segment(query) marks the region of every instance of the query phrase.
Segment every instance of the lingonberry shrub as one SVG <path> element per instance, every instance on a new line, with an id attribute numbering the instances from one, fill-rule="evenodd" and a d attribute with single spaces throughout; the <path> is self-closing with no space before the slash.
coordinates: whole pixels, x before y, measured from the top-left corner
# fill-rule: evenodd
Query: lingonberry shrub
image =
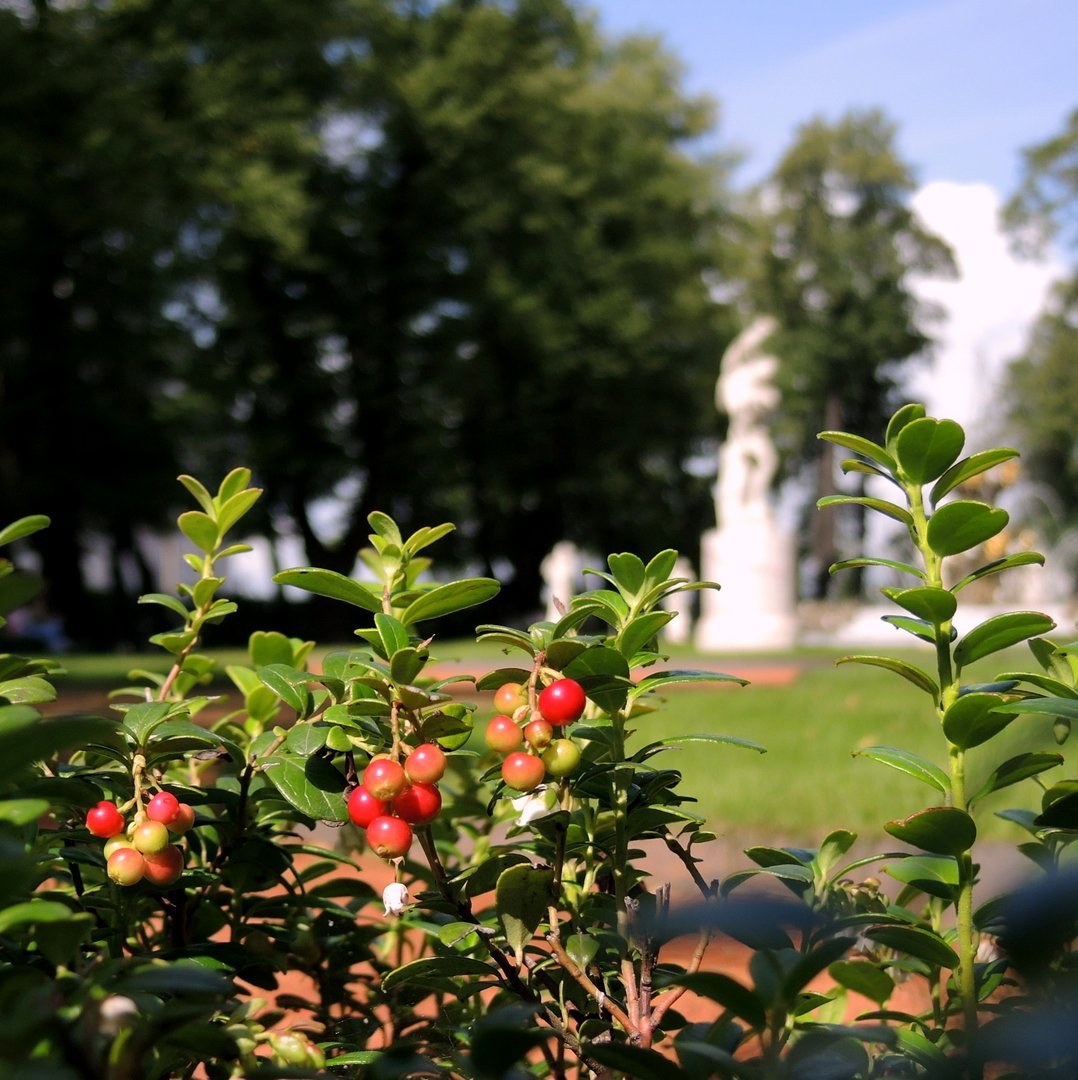
<path id="1" fill-rule="evenodd" d="M 854 856 L 854 835 L 837 826 L 816 849 L 750 847 L 751 866 L 714 883 L 702 875 L 700 849 L 714 838 L 666 754 L 686 740 L 708 755 L 762 747 L 713 732 L 673 739 L 662 726 L 663 694 L 677 685 L 740 681 L 719 673 L 667 666 L 660 639 L 672 593 L 715 585 L 672 576 L 677 553 L 614 554 L 555 622 L 478 628 L 479 641 L 511 658 L 476 680 L 440 673 L 432 646 L 438 619 L 479 605 L 499 588 L 491 578 L 429 578 L 427 549 L 452 529 L 444 524 L 405 536 L 386 514 L 373 513 L 363 580 L 308 566 L 280 571 L 275 581 L 352 606 L 359 645 L 314 655 L 315 644 L 274 630 L 251 634 L 247 658 L 223 669 L 235 692 L 224 704 L 202 638 L 236 606 L 221 595 L 225 565 L 247 549 L 227 537 L 259 497 L 246 470 L 234 470 L 213 493 L 190 476 L 181 481 L 198 506 L 178 519 L 194 581 L 141 599 L 175 622 L 151 639 L 168 656 L 165 670 L 135 670 L 99 716 L 39 715 L 61 675 L 55 662 L 0 656 L 0 1000 L 0 1060 L 19 1074 L 227 1078 L 261 1075 L 336 1075 L 772 1077 L 976 1076 L 984 1071 L 1073 1075 L 1076 1058 L 1066 1043 L 1074 967 L 1068 850 L 1078 833 L 1074 780 L 1056 775 L 1078 702 L 1078 650 L 1046 639 L 1053 623 L 1039 612 L 1004 612 L 967 625 L 960 600 L 967 585 L 1041 558 L 1027 551 L 978 560 L 980 545 L 1001 535 L 1007 515 L 963 492 L 963 486 L 1015 453 L 993 449 L 962 457 L 961 429 L 914 406 L 896 413 L 882 443 L 835 431 L 824 436 L 854 453 L 843 468 L 887 483 L 900 495 L 854 494 L 827 501 L 881 513 L 904 528 L 909 556 L 856 556 L 835 568 L 876 566 L 903 580 L 883 591 L 899 610 L 890 621 L 929 654 L 929 663 L 879 655 L 842 658 L 885 668 L 922 690 L 940 732 L 942 765 L 904 749 L 866 743 L 851 749 L 931 791 L 930 805 L 884 826 L 904 850 Z M 1044 877 L 1034 890 L 978 901 L 977 815 L 986 797 L 1032 779 L 1043 785 L 1040 809 L 1002 812 L 1025 832 L 1021 849 Z M 668 883 L 649 880 L 643 849 L 651 842 L 672 852 L 699 896 L 694 908 L 673 910 Z M 987 682 L 969 680 L 970 666 L 1027 640 L 1040 671 L 1005 670 Z M 722 931 L 752 954 L 737 974 L 710 969 L 710 942 Z M 1023 740 L 1020 717 L 1052 724 L 1053 750 Z M 791 899 L 739 899 L 751 881 L 768 878 Z M 0 543 L 12 543 L 48 523 L 31 517 L 0 531 Z M 304 998 L 274 998 L 284 972 L 304 976 Z M 900 885 L 894 897 L 856 872 L 870 864 Z M 897 1001 L 897 986 L 925 984 L 924 1008 Z M 691 960 L 676 964 L 666 943 L 692 933 Z M 699 1023 L 678 1011 L 693 996 L 709 1010 Z M 473 731 L 478 708 L 492 719 Z"/>

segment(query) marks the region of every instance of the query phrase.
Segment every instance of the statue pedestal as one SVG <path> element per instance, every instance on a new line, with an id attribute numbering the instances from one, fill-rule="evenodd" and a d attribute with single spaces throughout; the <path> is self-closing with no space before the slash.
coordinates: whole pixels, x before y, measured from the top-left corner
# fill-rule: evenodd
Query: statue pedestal
<path id="1" fill-rule="evenodd" d="M 705 590 L 701 593 L 701 613 L 696 627 L 695 644 L 699 650 L 711 652 L 786 649 L 795 645 L 797 633 L 796 614 L 795 553 L 793 537 L 780 530 L 769 515 L 740 520 L 733 525 L 705 532 L 702 538 L 701 578 L 721 584 L 721 591 Z"/>

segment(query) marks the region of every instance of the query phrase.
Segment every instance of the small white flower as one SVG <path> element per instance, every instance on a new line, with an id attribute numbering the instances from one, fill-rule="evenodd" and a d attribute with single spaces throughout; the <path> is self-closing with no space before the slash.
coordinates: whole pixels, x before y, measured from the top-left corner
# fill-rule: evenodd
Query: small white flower
<path id="1" fill-rule="evenodd" d="M 512 799 L 511 804 L 518 814 L 517 827 L 526 828 L 532 821 L 548 815 L 554 811 L 557 800 L 557 792 L 552 786 L 542 785 L 534 790 Z"/>
<path id="2" fill-rule="evenodd" d="M 383 892 L 384 916 L 398 916 L 404 912 L 410 901 L 408 890 L 404 884 L 398 882 L 394 882 L 385 886 Z"/>
<path id="3" fill-rule="evenodd" d="M 113 1037 L 117 1035 L 127 1022 L 137 1016 L 139 1011 L 135 1002 L 128 997 L 121 995 L 111 995 L 101 1003 L 99 1011 L 99 1029 L 104 1035 Z"/>

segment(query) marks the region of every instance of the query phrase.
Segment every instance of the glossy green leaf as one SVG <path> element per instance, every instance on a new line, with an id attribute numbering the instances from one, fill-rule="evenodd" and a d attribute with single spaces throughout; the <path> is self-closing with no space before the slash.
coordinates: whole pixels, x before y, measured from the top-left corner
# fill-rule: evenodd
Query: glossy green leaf
<path id="1" fill-rule="evenodd" d="M 865 932 L 867 937 L 881 944 L 921 960 L 934 967 L 953 969 L 959 966 L 960 961 L 953 948 L 936 933 L 917 927 L 884 926 L 868 928 Z"/>
<path id="2" fill-rule="evenodd" d="M 289 665 L 279 664 L 271 664 L 258 669 L 256 673 L 259 680 L 300 716 L 306 715 L 308 708 L 308 691 L 305 683 L 312 677 L 307 673 L 298 671 Z"/>
<path id="3" fill-rule="evenodd" d="M 951 620 L 957 608 L 956 598 L 949 590 L 926 586 L 901 589 L 885 587 L 881 590 L 883 594 L 912 615 L 938 625 Z"/>
<path id="4" fill-rule="evenodd" d="M 914 484 L 922 485 L 938 479 L 959 457 L 965 442 L 965 433 L 960 425 L 949 419 L 937 420 L 927 416 L 910 421 L 897 433 L 894 443 L 895 456 L 906 478 Z"/>
<path id="5" fill-rule="evenodd" d="M 898 615 L 887 615 L 881 617 L 881 621 L 887 622 L 921 640 L 935 644 L 938 634 L 936 625 L 926 620 Z"/>
<path id="6" fill-rule="evenodd" d="M 653 611 L 635 617 L 623 626 L 616 637 L 615 646 L 621 654 L 629 660 L 653 640 L 662 628 L 677 616 L 673 611 Z"/>
<path id="7" fill-rule="evenodd" d="M 629 668 L 625 657 L 615 649 L 603 645 L 585 650 L 563 669 L 563 674 L 580 682 L 589 698 L 605 712 L 615 712 L 624 706 L 631 685 Z"/>
<path id="8" fill-rule="evenodd" d="M 56 697 L 56 691 L 53 685 L 47 680 L 39 676 L 26 676 L 21 678 L 6 680 L 0 683 L 0 699 L 10 704 L 37 704 L 53 701 Z"/>
<path id="9" fill-rule="evenodd" d="M 989 618 L 972 629 L 961 638 L 955 647 L 954 654 L 955 663 L 961 668 L 991 654 L 1033 637 L 1049 632 L 1057 624 L 1048 616 L 1040 612 L 1021 611 L 1007 613 Z"/>
<path id="10" fill-rule="evenodd" d="M 1036 697 L 1014 702 L 1008 704 L 1008 709 L 1016 713 L 1026 713 L 1043 714 L 1061 717 L 1071 721 L 1078 721 L 1078 700 L 1068 697 L 1063 698 L 1049 697 Z"/>
<path id="11" fill-rule="evenodd" d="M 672 736 L 662 740 L 662 745 L 668 747 L 689 743 L 706 743 L 716 745 L 728 745 L 743 749 L 747 749 L 762 753 L 766 753 L 766 747 L 755 742 L 743 738 L 710 733 L 697 733 L 677 736 Z"/>
<path id="12" fill-rule="evenodd" d="M 0 820 L 18 826 L 30 824 L 48 812 L 50 805 L 47 800 L 35 798 L 13 798 L 0 801 Z"/>
<path id="13" fill-rule="evenodd" d="M 221 505 L 217 514 L 218 528 L 222 536 L 243 518 L 258 500 L 262 493 L 261 489 L 249 488 L 228 497 Z"/>
<path id="14" fill-rule="evenodd" d="M 280 752 L 262 759 L 261 764 L 267 777 L 286 800 L 302 814 L 314 820 L 343 821 L 347 819 L 344 795 L 345 779 L 332 764 L 320 757 L 300 757 Z"/>
<path id="15" fill-rule="evenodd" d="M 7 933 L 16 926 L 28 924 L 48 924 L 71 919 L 75 913 L 67 905 L 56 901 L 36 898 L 12 905 L 0 911 L 0 933 Z"/>
<path id="16" fill-rule="evenodd" d="M 927 895 L 950 901 L 954 900 L 957 895 L 959 886 L 959 872 L 957 859 L 951 855 L 918 854 L 908 856 L 882 866 L 880 870 L 896 880 L 915 888 Z"/>
<path id="17" fill-rule="evenodd" d="M 0 530 L 0 546 L 5 546 L 30 535 L 47 527 L 51 524 L 50 518 L 44 515 L 28 515 L 8 524 Z"/>
<path id="18" fill-rule="evenodd" d="M 906 573 L 924 580 L 925 576 L 924 572 L 913 565 L 886 559 L 866 557 L 857 557 L 836 562 L 830 566 L 829 573 L 833 574 L 846 569 L 859 568 L 873 566 L 880 566 Z"/>
<path id="19" fill-rule="evenodd" d="M 411 645 L 412 639 L 407 628 L 400 620 L 389 614 L 381 612 L 375 614 L 374 621 L 384 647 L 384 656 L 389 659 L 396 651 L 407 648 Z"/>
<path id="20" fill-rule="evenodd" d="M 829 975 L 840 985 L 881 1005 L 886 1002 L 894 991 L 894 980 L 884 970 L 872 963 L 861 961 L 844 961 L 840 960 L 830 965 L 828 969 Z"/>
<path id="21" fill-rule="evenodd" d="M 956 462 L 942 474 L 930 492 L 930 501 L 936 505 L 945 495 L 968 480 L 1003 462 L 1018 456 L 1018 451 L 1010 448 L 997 448 L 977 453 Z"/>
<path id="22" fill-rule="evenodd" d="M 490 962 L 459 955 L 425 957 L 405 964 L 387 973 L 381 980 L 382 990 L 389 991 L 408 982 L 421 982 L 468 977 L 497 976 L 497 968 Z"/>
<path id="23" fill-rule="evenodd" d="M 895 460 L 885 448 L 870 440 L 850 433 L 838 431 L 826 431 L 818 433 L 817 438 L 853 451 L 891 470 L 895 467 Z"/>
<path id="24" fill-rule="evenodd" d="M 1063 755 L 1041 752 L 1026 752 L 1011 758 L 999 765 L 988 777 L 970 802 L 976 801 L 994 792 L 1046 771 L 1063 763 Z"/>
<path id="25" fill-rule="evenodd" d="M 346 602 L 370 612 L 378 612 L 382 610 L 381 597 L 365 586 L 344 575 L 333 571 L 309 567 L 284 569 L 273 576 L 273 581 L 278 584 L 292 586 L 314 594 Z"/>
<path id="26" fill-rule="evenodd" d="M 975 692 L 962 695 L 948 707 L 944 714 L 942 723 L 943 731 L 950 742 L 961 749 L 968 749 L 987 742 L 1011 723 L 1016 714 L 1002 696 L 997 694 Z M 998 708 L 1006 703 L 1006 711 Z"/>
<path id="27" fill-rule="evenodd" d="M 940 506 L 928 520 L 926 538 L 933 552 L 941 556 L 950 556 L 973 549 L 1001 532 L 1008 525 L 1009 517 L 1006 511 L 992 507 L 985 503 L 971 500 L 960 500 Z"/>
<path id="28" fill-rule="evenodd" d="M 515 956 L 522 957 L 526 946 L 547 914 L 547 909 L 552 900 L 553 870 L 535 867 L 530 864 L 520 864 L 505 870 L 498 878 L 495 893 L 497 913 L 509 944 Z"/>
<path id="29" fill-rule="evenodd" d="M 566 938 L 564 944 L 566 952 L 579 969 L 586 971 L 599 952 L 599 941 L 590 935 L 582 934 L 573 934 Z"/>
<path id="30" fill-rule="evenodd" d="M 996 559 L 979 567 L 961 579 L 952 587 L 952 591 L 957 593 L 973 582 L 1015 567 L 1034 565 L 1044 565 L 1045 559 L 1041 553 L 1032 551 L 1024 551 Z"/>
<path id="31" fill-rule="evenodd" d="M 281 664 L 292 666 L 295 660 L 292 643 L 284 634 L 274 631 L 254 631 L 248 640 L 248 650 L 253 663 L 257 668 L 275 664 Z"/>
<path id="32" fill-rule="evenodd" d="M 657 672 L 640 679 L 630 691 L 630 697 L 636 698 L 646 693 L 668 686 L 689 683 L 716 682 L 735 683 L 742 686 L 749 685 L 749 680 L 737 676 L 716 672 L 687 669 L 672 669 L 665 671 Z"/>
<path id="33" fill-rule="evenodd" d="M 944 806 L 928 808 L 917 812 L 904 819 L 886 822 L 884 828 L 888 833 L 903 842 L 927 852 L 944 855 L 959 855 L 973 847 L 977 834 L 976 825 L 968 813 L 956 807 Z"/>
<path id="34" fill-rule="evenodd" d="M 764 1004 L 755 992 L 726 974 L 709 971 L 699 971 L 691 973 L 671 975 L 666 981 L 666 985 L 683 986 L 695 994 L 713 1001 L 726 1011 L 745 1021 L 752 1028 L 762 1027 L 766 1022 L 766 1012 Z"/>
<path id="35" fill-rule="evenodd" d="M 943 770 L 932 762 L 910 751 L 890 747 L 875 746 L 854 751 L 854 756 L 862 756 L 896 769 L 932 787 L 946 795 L 950 789 L 949 778 Z"/>
<path id="36" fill-rule="evenodd" d="M 230 471 L 222 480 L 219 486 L 216 498 L 217 506 L 222 505 L 249 487 L 252 475 L 251 470 L 244 466 L 238 466 Z"/>
<path id="37" fill-rule="evenodd" d="M 608 1042 L 598 1043 L 585 1043 L 584 1052 L 589 1059 L 614 1071 L 614 1075 L 633 1078 L 633 1080 L 674 1080 L 678 1075 L 671 1061 L 656 1051 L 638 1046 Z"/>
<path id="38" fill-rule="evenodd" d="M 217 545 L 219 538 L 218 528 L 215 522 L 206 514 L 200 511 L 187 511 L 180 515 L 177 521 L 180 529 L 187 538 L 199 548 L 206 553 L 212 552 Z"/>
<path id="39" fill-rule="evenodd" d="M 417 649 L 410 647 L 399 648 L 391 654 L 390 663 L 390 673 L 394 682 L 404 684 L 411 684 L 425 667 L 427 657 L 425 651 L 421 654 Z"/>
<path id="40" fill-rule="evenodd" d="M 423 594 L 409 605 L 400 615 L 400 619 L 406 626 L 478 605 L 491 598 L 499 592 L 501 583 L 491 578 L 469 578 L 439 586 Z"/>
<path id="41" fill-rule="evenodd" d="M 162 606 L 173 612 L 182 620 L 186 620 L 189 614 L 188 609 L 178 597 L 167 594 L 157 593 L 148 593 L 139 596 L 137 602 L 141 604 L 152 604 Z"/>
<path id="42" fill-rule="evenodd" d="M 893 451 L 898 436 L 905 426 L 926 415 L 925 407 L 919 403 L 908 403 L 899 408 L 892 416 L 887 425 L 885 435 L 885 445 L 888 449 Z"/>
<path id="43" fill-rule="evenodd" d="M 141 702 L 132 705 L 124 711 L 123 726 L 130 731 L 140 743 L 145 744 L 156 727 L 172 718 L 187 712 L 187 705 L 180 703 L 156 702 Z"/>
<path id="44" fill-rule="evenodd" d="M 678 556 L 678 552 L 673 549 L 664 549 L 652 557 L 648 562 L 645 568 L 645 580 L 652 585 L 669 580 L 674 571 Z"/>
<path id="45" fill-rule="evenodd" d="M 639 557 L 631 553 L 619 553 L 608 556 L 608 563 L 612 576 L 623 591 L 630 596 L 638 596 L 644 588 L 646 574 L 644 564 Z"/>
<path id="46" fill-rule="evenodd" d="M 830 495 L 817 499 L 817 508 L 822 509 L 837 505 L 859 505 L 876 511 L 909 527 L 913 526 L 913 518 L 906 509 L 886 500 L 868 496 Z"/>
<path id="47" fill-rule="evenodd" d="M 895 672 L 928 694 L 935 700 L 938 696 L 939 690 L 937 683 L 923 669 L 907 661 L 887 656 L 865 655 L 854 655 L 840 658 L 836 661 L 836 665 L 847 663 L 856 663 L 883 668 Z"/>

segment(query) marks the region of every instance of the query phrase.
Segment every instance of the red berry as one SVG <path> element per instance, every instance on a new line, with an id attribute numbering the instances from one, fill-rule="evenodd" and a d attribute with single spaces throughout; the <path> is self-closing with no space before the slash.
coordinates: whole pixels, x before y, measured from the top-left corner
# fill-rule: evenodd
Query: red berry
<path id="1" fill-rule="evenodd" d="M 501 773 L 506 786 L 517 791 L 531 791 L 541 783 L 545 774 L 545 766 L 540 758 L 521 751 L 517 751 L 509 754 L 503 763 Z"/>
<path id="2" fill-rule="evenodd" d="M 538 708 L 544 719 L 556 726 L 568 724 L 579 718 L 585 709 L 586 697 L 580 684 L 572 679 L 560 679 L 545 687 L 538 697 Z"/>
<path id="3" fill-rule="evenodd" d="M 407 757 L 404 764 L 405 773 L 410 781 L 417 783 L 433 784 L 441 779 L 445 772 L 446 766 L 446 756 L 439 746 L 433 743 L 424 743 L 414 749 Z"/>
<path id="4" fill-rule="evenodd" d="M 167 827 L 158 821 L 145 821 L 134 830 L 131 837 L 134 847 L 144 855 L 156 854 L 164 850 L 169 844 L 169 836 Z"/>
<path id="5" fill-rule="evenodd" d="M 125 824 L 124 818 L 112 801 L 102 800 L 86 814 L 85 825 L 92 835 L 102 838 L 110 838 L 123 831 Z"/>
<path id="6" fill-rule="evenodd" d="M 107 861 L 107 873 L 111 880 L 120 885 L 127 886 L 134 885 L 142 879 L 145 873 L 145 859 L 134 847 L 124 847 L 112 852 Z"/>
<path id="7" fill-rule="evenodd" d="M 523 731 L 525 740 L 534 748 L 541 750 L 548 746 L 553 738 L 554 728 L 550 722 L 541 718 L 537 718 L 526 724 Z"/>
<path id="8" fill-rule="evenodd" d="M 581 760 L 581 750 L 571 739 L 561 738 L 552 741 L 543 753 L 542 758 L 547 771 L 552 775 L 558 777 L 566 776 L 575 771 Z"/>
<path id="9" fill-rule="evenodd" d="M 368 765 L 364 772 L 362 782 L 375 798 L 385 800 L 391 799 L 406 786 L 407 780 L 404 770 L 400 763 L 387 757 L 375 757 Z"/>
<path id="10" fill-rule="evenodd" d="M 189 804 L 183 803 L 179 803 L 177 814 L 173 821 L 168 824 L 169 831 L 177 836 L 182 836 L 194 825 L 195 819 L 195 813 L 193 808 Z"/>
<path id="11" fill-rule="evenodd" d="M 392 808 L 404 821 L 417 825 L 429 824 L 437 817 L 442 805 L 441 793 L 434 784 L 422 783 L 414 783 L 392 800 Z"/>
<path id="12" fill-rule="evenodd" d="M 411 845 L 413 836 L 411 826 L 401 818 L 387 815 L 380 815 L 373 820 L 366 830 L 367 841 L 372 849 L 382 858 L 389 859 L 404 857 Z"/>
<path id="13" fill-rule="evenodd" d="M 494 707 L 499 713 L 513 714 L 517 708 L 527 704 L 527 693 L 525 689 L 520 683 L 508 682 L 499 687 L 494 696 Z"/>
<path id="14" fill-rule="evenodd" d="M 146 812 L 149 819 L 169 826 L 173 824 L 179 812 L 180 803 L 176 797 L 168 792 L 162 791 L 153 796 L 147 806 Z"/>
<path id="15" fill-rule="evenodd" d="M 182 873 L 184 860 L 181 848 L 171 844 L 158 853 L 144 856 L 145 872 L 145 879 L 151 884 L 158 887 L 168 887 L 175 883 Z"/>
<path id="16" fill-rule="evenodd" d="M 352 823 L 361 828 L 367 828 L 376 817 L 386 814 L 388 807 L 388 801 L 377 799 L 363 786 L 357 786 L 350 794 L 347 805 L 347 812 Z"/>
<path id="17" fill-rule="evenodd" d="M 488 723 L 485 734 L 485 741 L 490 748 L 502 753 L 507 753 L 517 749 L 522 745 L 524 736 L 519 726 L 509 715 L 495 715 Z"/>

